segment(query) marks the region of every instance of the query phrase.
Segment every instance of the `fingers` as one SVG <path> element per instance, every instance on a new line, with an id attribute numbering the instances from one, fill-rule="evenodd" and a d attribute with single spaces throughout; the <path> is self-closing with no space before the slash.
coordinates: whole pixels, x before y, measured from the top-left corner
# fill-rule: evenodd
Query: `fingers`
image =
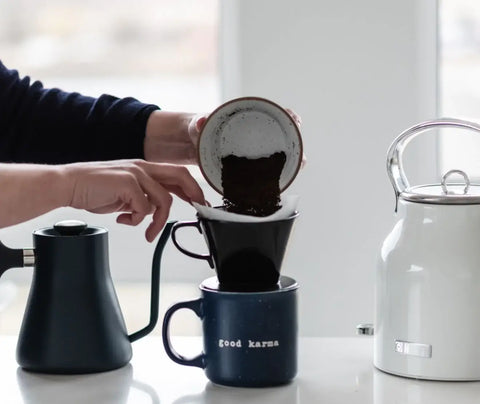
<path id="1" fill-rule="evenodd" d="M 285 112 L 286 110 L 287 112 L 299 127 L 301 126 L 302 122 L 302 120 L 300 116 L 294 111 L 289 108 L 285 108 Z"/>
<path id="2" fill-rule="evenodd" d="M 128 164 L 126 169 L 131 177 L 135 179 L 137 187 L 139 188 L 143 198 L 143 201 L 147 203 L 148 207 L 148 212 L 138 209 L 144 209 L 144 206 L 139 206 L 135 199 L 131 199 L 131 204 L 127 203 L 128 209 L 133 211 L 130 213 L 123 213 L 117 217 L 117 222 L 122 224 L 135 226 L 142 222 L 146 215 L 153 212 L 152 221 L 147 230 L 146 237 L 149 242 L 154 240 L 163 227 L 168 217 L 172 202 L 172 197 L 168 191 L 158 182 L 153 179 L 142 167 L 144 163 L 139 161 Z"/>
<path id="3" fill-rule="evenodd" d="M 133 226 L 135 226 L 141 223 L 145 217 L 146 215 L 134 212 L 132 213 L 124 213 L 118 216 L 117 219 L 117 223 Z"/>
<path id="4" fill-rule="evenodd" d="M 201 114 L 192 115 L 189 122 L 187 131 L 191 142 L 191 147 L 188 148 L 188 159 L 187 164 L 194 164 L 198 165 L 197 146 L 200 134 L 206 122 L 208 114 Z"/>
<path id="5" fill-rule="evenodd" d="M 196 141 L 198 137 L 198 136 L 202 130 L 208 117 L 208 114 L 204 113 L 200 113 L 193 116 L 188 126 L 189 135 L 191 136 L 192 140 Z"/>
<path id="6" fill-rule="evenodd" d="M 302 124 L 302 120 L 300 116 L 294 111 L 288 108 L 285 109 L 287 112 L 295 122 L 299 128 Z M 302 158 L 301 165 L 301 169 L 303 169 L 307 162 L 307 159 L 305 153 L 303 153 Z"/>
<path id="7" fill-rule="evenodd" d="M 136 180 L 143 193 L 150 205 L 150 210 L 153 205 L 154 211 L 151 224 L 148 227 L 145 236 L 149 242 L 153 241 L 162 229 L 168 217 L 173 199 L 171 193 L 190 203 L 193 201 L 201 203 L 204 203 L 204 198 L 202 190 L 194 179 L 185 167 L 163 164 L 149 163 L 142 161 L 136 161 L 127 166 L 128 171 Z M 117 217 L 117 222 L 128 225 L 138 225 L 145 217 L 144 211 L 137 212 L 133 205 L 134 213 L 126 213 L 122 214 Z"/>
<path id="8" fill-rule="evenodd" d="M 156 181 L 146 172 L 142 169 L 138 168 L 139 169 L 135 169 L 135 174 L 138 181 L 145 195 L 146 194 L 149 201 L 154 207 L 163 207 L 168 210 L 172 203 L 172 197 L 168 191 L 160 183 Z"/>
<path id="9" fill-rule="evenodd" d="M 196 145 L 199 136 L 201 131 L 202 131 L 207 119 L 208 115 L 209 114 L 197 114 L 192 116 L 188 125 L 188 133 L 193 144 Z"/>
<path id="10" fill-rule="evenodd" d="M 191 198 L 186 195 L 180 187 L 173 185 L 169 185 L 163 184 L 164 188 L 169 192 L 177 196 L 183 200 L 184 201 L 190 204 L 192 203 Z"/>
<path id="11" fill-rule="evenodd" d="M 307 158 L 304 152 L 302 155 L 302 159 L 300 167 L 302 169 L 304 168 L 307 162 Z"/>
<path id="12" fill-rule="evenodd" d="M 137 178 L 133 175 L 125 175 L 123 189 L 120 195 L 121 199 L 132 211 L 132 213 L 144 215 L 144 216 L 150 213 L 151 207 L 149 200 L 145 197 L 145 193 L 139 183 Z"/>
<path id="13" fill-rule="evenodd" d="M 127 177 L 126 175 L 122 176 L 123 183 L 123 189 L 120 195 L 120 201 L 113 204 L 97 208 L 90 211 L 97 213 L 101 213 L 111 211 L 126 210 L 130 213 L 123 213 L 117 217 L 117 223 L 133 226 L 135 226 L 141 223 L 147 214 L 152 213 L 152 206 L 140 185 L 135 177 L 131 175 Z"/>
<path id="14" fill-rule="evenodd" d="M 196 202 L 200 204 L 205 204 L 205 200 L 203 192 L 197 182 L 190 173 L 186 167 L 173 165 L 159 164 L 144 162 L 145 171 L 157 181 L 165 186 L 170 188 L 171 192 L 183 199 L 189 202 Z"/>
<path id="15" fill-rule="evenodd" d="M 198 117 L 195 123 L 195 129 L 199 132 L 201 132 L 206 122 L 208 115 L 205 115 Z"/>
<path id="16" fill-rule="evenodd" d="M 140 175 L 140 183 L 150 201 L 154 205 L 155 209 L 152 217 L 152 221 L 146 231 L 145 236 L 148 242 L 152 242 L 160 232 L 164 226 L 168 217 L 173 200 L 173 199 L 169 192 L 160 184 L 155 181 L 149 176 L 145 174 Z"/>
<path id="17" fill-rule="evenodd" d="M 152 221 L 147 228 L 145 235 L 147 241 L 152 242 L 158 235 L 163 228 L 168 218 L 169 212 L 169 208 L 162 207 L 158 207 L 153 214 Z M 131 226 L 135 226 L 141 223 L 146 216 L 141 214 L 135 213 L 121 213 L 117 218 L 117 223 Z"/>
<path id="18" fill-rule="evenodd" d="M 148 242 L 152 242 L 157 236 L 160 232 L 164 226 L 168 218 L 169 213 L 169 209 L 157 208 L 153 215 L 151 224 L 148 227 L 145 233 L 145 236 Z"/>

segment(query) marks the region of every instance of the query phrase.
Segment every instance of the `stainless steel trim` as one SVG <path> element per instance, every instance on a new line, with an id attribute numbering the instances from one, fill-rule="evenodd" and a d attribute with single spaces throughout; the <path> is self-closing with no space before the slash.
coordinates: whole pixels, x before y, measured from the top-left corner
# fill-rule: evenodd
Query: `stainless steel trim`
<path id="1" fill-rule="evenodd" d="M 409 341 L 395 340 L 394 343 L 394 348 L 395 352 L 405 355 L 415 356 L 425 358 L 432 358 L 432 346 L 429 344 L 410 342 Z"/>
<path id="2" fill-rule="evenodd" d="M 403 192 L 410 186 L 403 169 L 403 163 L 402 158 L 403 152 L 408 143 L 415 137 L 428 130 L 443 127 L 443 128 L 450 127 L 473 130 L 480 133 L 480 125 L 472 122 L 451 118 L 442 118 L 434 120 L 423 122 L 408 129 L 401 133 L 393 142 L 388 150 L 386 163 L 388 175 L 395 192 L 397 202 L 400 195 Z"/>
<path id="3" fill-rule="evenodd" d="M 450 194 L 449 193 L 447 186 L 448 185 L 446 182 L 447 178 L 453 174 L 458 174 L 464 177 L 465 187 L 463 192 L 464 196 L 468 191 L 470 187 L 470 180 L 468 176 L 464 171 L 456 169 L 453 170 L 451 170 L 444 174 L 442 178 L 441 184 L 443 192 L 446 195 Z"/>
<path id="4" fill-rule="evenodd" d="M 356 329 L 358 335 L 374 335 L 374 328 L 373 324 L 367 323 L 365 324 L 361 324 L 357 325 Z"/>
<path id="5" fill-rule="evenodd" d="M 35 258 L 34 249 L 23 249 L 23 266 L 26 267 L 33 267 L 35 264 Z"/>
<path id="6" fill-rule="evenodd" d="M 476 196 L 472 196 L 471 198 L 466 198 L 462 195 L 451 195 L 449 194 L 447 198 L 439 199 L 439 195 L 421 195 L 414 193 L 407 192 L 403 192 L 399 198 L 407 201 L 420 203 L 442 205 L 476 205 L 480 204 L 480 195 Z"/>

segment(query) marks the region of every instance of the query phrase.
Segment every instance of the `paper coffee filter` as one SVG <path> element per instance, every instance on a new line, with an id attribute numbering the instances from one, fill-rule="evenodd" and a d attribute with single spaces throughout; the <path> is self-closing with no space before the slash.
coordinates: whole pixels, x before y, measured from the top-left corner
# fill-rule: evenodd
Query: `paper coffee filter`
<path id="1" fill-rule="evenodd" d="M 259 217 L 228 212 L 223 210 L 201 205 L 193 201 L 193 205 L 196 209 L 200 217 L 213 220 L 219 220 L 233 222 L 248 222 L 255 223 L 286 219 L 296 212 L 299 199 L 298 195 L 286 195 L 281 198 L 281 208 L 271 215 L 263 217 Z"/>

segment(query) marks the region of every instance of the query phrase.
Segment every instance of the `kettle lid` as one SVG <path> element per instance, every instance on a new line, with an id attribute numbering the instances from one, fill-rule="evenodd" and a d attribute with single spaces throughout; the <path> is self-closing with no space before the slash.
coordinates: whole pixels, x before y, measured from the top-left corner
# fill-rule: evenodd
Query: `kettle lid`
<path id="1" fill-rule="evenodd" d="M 64 220 L 54 224 L 54 229 L 62 236 L 74 236 L 81 235 L 88 226 L 85 222 L 77 220 Z"/>
<path id="2" fill-rule="evenodd" d="M 35 230 L 33 234 L 40 237 L 71 238 L 88 237 L 102 234 L 107 233 L 107 230 L 101 227 L 89 226 L 85 222 L 77 220 L 64 220 L 54 224 L 53 226 Z"/>
<path id="3" fill-rule="evenodd" d="M 434 204 L 463 205 L 480 204 L 480 184 L 472 184 L 467 174 L 461 170 L 450 170 L 444 175 L 440 184 L 432 184 L 409 187 L 400 193 L 399 197 L 404 200 L 414 202 Z M 456 174 L 462 176 L 463 182 L 447 182 L 448 178 Z"/>

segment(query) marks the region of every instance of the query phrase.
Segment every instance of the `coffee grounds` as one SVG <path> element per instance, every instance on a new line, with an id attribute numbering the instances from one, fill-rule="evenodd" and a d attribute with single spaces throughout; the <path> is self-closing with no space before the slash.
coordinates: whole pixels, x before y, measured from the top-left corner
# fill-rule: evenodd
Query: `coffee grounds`
<path id="1" fill-rule="evenodd" d="M 267 216 L 272 214 L 280 208 L 280 193 L 279 182 L 280 176 L 286 161 L 286 154 L 283 152 L 277 152 L 267 157 L 252 159 L 231 155 L 221 158 L 222 168 L 222 176 L 223 198 L 225 209 L 230 212 L 256 216 Z"/>

